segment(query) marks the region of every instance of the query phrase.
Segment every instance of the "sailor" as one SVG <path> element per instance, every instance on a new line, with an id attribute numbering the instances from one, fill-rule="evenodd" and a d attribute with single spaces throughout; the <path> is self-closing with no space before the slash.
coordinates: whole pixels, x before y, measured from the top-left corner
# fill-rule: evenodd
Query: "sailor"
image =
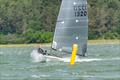
<path id="1" fill-rule="evenodd" d="M 32 61 L 35 62 L 46 62 L 46 55 L 47 51 L 42 49 L 43 48 L 38 47 L 37 50 L 33 50 L 31 54 Z"/>
<path id="2" fill-rule="evenodd" d="M 43 54 L 41 55 L 46 55 L 47 51 L 48 50 L 43 50 L 43 49 L 39 47 L 38 49 L 38 53 Z"/>

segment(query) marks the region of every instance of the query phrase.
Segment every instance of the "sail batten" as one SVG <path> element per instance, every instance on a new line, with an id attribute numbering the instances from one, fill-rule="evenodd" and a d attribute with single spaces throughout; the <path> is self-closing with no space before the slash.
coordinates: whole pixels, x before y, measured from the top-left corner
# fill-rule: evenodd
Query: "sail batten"
<path id="1" fill-rule="evenodd" d="M 87 47 L 88 31 L 88 19 L 87 4 L 87 0 L 62 0 L 62 1 L 58 17 L 55 30 L 53 41 L 52 47 L 53 49 L 62 51 L 71 53 L 73 43 L 74 44 L 78 44 L 78 54 L 80 55 L 84 55 L 86 52 Z"/>

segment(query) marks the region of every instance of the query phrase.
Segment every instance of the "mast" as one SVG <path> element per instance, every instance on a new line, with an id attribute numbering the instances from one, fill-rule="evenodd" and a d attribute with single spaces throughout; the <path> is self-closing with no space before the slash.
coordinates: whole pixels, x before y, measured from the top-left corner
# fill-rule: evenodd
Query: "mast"
<path id="1" fill-rule="evenodd" d="M 78 46 L 78 55 L 80 55 L 84 56 L 87 50 L 87 46 L 88 34 L 88 19 L 87 4 L 87 0 L 62 0 L 62 1 L 58 17 L 56 24 L 56 25 L 53 41 L 52 48 L 56 50 L 65 52 L 70 53 L 72 52 L 72 46 L 73 44 L 77 44 Z"/>

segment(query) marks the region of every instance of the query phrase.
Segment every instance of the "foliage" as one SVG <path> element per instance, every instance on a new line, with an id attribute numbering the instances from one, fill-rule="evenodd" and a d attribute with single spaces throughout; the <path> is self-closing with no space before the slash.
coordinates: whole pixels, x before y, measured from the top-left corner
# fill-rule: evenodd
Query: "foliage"
<path id="1" fill-rule="evenodd" d="M 120 13 L 120 0 L 89 0 L 89 8 L 88 6 L 89 14 L 89 39 L 120 39 L 120 15 L 119 17 Z"/>
<path id="2" fill-rule="evenodd" d="M 0 0 L 0 44 L 17 43 L 42 43 L 51 42 L 52 40 L 53 34 L 55 27 L 55 25 L 60 6 L 61 0 Z M 89 39 L 120 39 L 120 0 L 88 0 L 89 21 Z"/>

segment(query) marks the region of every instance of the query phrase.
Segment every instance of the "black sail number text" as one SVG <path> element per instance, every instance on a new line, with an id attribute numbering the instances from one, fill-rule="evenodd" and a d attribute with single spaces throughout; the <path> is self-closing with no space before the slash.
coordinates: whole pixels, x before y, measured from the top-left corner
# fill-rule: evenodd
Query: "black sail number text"
<path id="1" fill-rule="evenodd" d="M 87 16 L 87 6 L 85 5 L 77 5 L 75 6 L 74 7 L 75 17 L 82 17 Z"/>

